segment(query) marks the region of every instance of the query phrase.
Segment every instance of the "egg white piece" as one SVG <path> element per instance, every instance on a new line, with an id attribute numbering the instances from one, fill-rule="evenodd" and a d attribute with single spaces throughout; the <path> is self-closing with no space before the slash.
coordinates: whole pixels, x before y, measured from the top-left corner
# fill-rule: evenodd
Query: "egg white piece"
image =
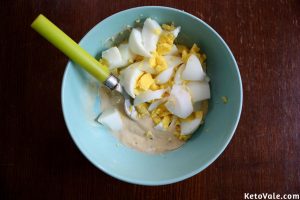
<path id="1" fill-rule="evenodd" d="M 185 64 L 182 64 L 177 70 L 174 77 L 174 83 L 177 84 L 182 84 L 183 81 L 181 77 L 182 75 L 182 71 L 184 70 L 185 66 Z"/>
<path id="2" fill-rule="evenodd" d="M 201 123 L 201 119 L 197 118 L 196 119 L 189 121 L 185 122 L 181 122 L 180 124 L 181 130 L 181 135 L 187 135 L 191 134 L 199 127 Z"/>
<path id="3" fill-rule="evenodd" d="M 140 69 L 136 67 L 136 62 L 125 69 L 121 71 L 120 78 L 120 83 L 124 88 L 129 95 L 133 98 L 135 98 L 134 90 L 138 79 L 142 74 L 143 73 Z"/>
<path id="4" fill-rule="evenodd" d="M 177 38 L 178 35 L 181 29 L 181 27 L 180 26 L 176 27 L 173 31 L 171 31 L 175 38 Z"/>
<path id="5" fill-rule="evenodd" d="M 134 59 L 136 55 L 130 50 L 129 45 L 128 43 L 123 43 L 119 45 L 118 48 L 122 58 L 122 66 L 125 66 L 129 64 L 130 63 L 129 61 Z"/>
<path id="6" fill-rule="evenodd" d="M 168 99 L 164 98 L 161 98 L 163 99 L 159 99 L 150 104 L 148 108 L 148 111 L 152 111 L 157 108 L 157 107 L 163 103 Z"/>
<path id="7" fill-rule="evenodd" d="M 142 31 L 142 39 L 144 46 L 145 50 L 149 52 L 154 52 L 156 49 L 156 45 L 158 41 L 160 34 L 162 31 L 161 27 L 160 26 L 156 21 L 151 19 L 152 18 L 147 18 L 144 23 Z"/>
<path id="8" fill-rule="evenodd" d="M 97 120 L 99 120 L 97 121 L 110 129 L 110 130 L 114 131 L 118 131 L 122 130 L 123 126 L 123 124 L 121 116 L 118 110 L 114 108 L 110 109 L 105 109 L 101 114 Z"/>
<path id="9" fill-rule="evenodd" d="M 206 76 L 205 72 L 204 72 L 201 64 L 199 59 L 193 54 L 192 54 L 187 61 L 186 66 L 182 73 L 182 79 L 187 80 L 195 81 L 199 81 L 204 80 L 205 76 Z"/>
<path id="10" fill-rule="evenodd" d="M 151 55 L 145 48 L 142 41 L 142 36 L 141 31 L 135 28 L 133 28 L 130 34 L 129 39 L 129 46 L 131 51 L 136 54 L 146 57 L 151 57 Z"/>
<path id="11" fill-rule="evenodd" d="M 191 95 L 193 103 L 194 102 L 201 101 L 203 100 L 210 99 L 210 87 L 208 82 L 204 81 L 203 82 L 197 81 L 192 81 L 188 83 L 187 82 L 186 86 Z"/>
<path id="12" fill-rule="evenodd" d="M 175 68 L 168 68 L 162 72 L 158 75 L 157 76 L 155 79 L 155 82 L 159 84 L 163 84 L 169 81 L 173 73 L 173 69 Z"/>
<path id="13" fill-rule="evenodd" d="M 107 61 L 109 65 L 109 69 L 111 70 L 115 68 L 121 67 L 122 65 L 122 57 L 120 52 L 118 48 L 116 47 L 112 47 L 102 52 L 102 58 L 103 58 Z"/>
<path id="14" fill-rule="evenodd" d="M 173 114 L 181 118 L 185 118 L 189 116 L 193 111 L 193 107 L 191 99 L 191 96 L 188 91 L 185 90 L 184 86 L 180 85 L 173 85 L 170 95 L 166 104 L 165 105 L 168 110 Z"/>
<path id="15" fill-rule="evenodd" d="M 156 99 L 160 99 L 165 92 L 167 90 L 163 89 L 159 89 L 161 90 L 154 90 L 156 91 L 149 90 L 142 93 L 136 96 L 134 100 L 134 106 L 138 105 L 142 103 L 150 101 Z"/>

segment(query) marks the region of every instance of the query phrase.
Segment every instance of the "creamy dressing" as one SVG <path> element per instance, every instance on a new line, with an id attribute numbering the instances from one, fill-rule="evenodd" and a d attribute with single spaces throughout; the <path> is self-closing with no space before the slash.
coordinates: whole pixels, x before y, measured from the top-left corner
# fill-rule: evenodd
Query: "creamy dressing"
<path id="1" fill-rule="evenodd" d="M 137 120 L 133 120 L 129 118 L 126 114 L 124 110 L 124 100 L 122 96 L 118 92 L 112 91 L 102 86 L 100 88 L 101 104 L 101 111 L 112 108 L 117 108 L 121 115 L 123 123 L 123 129 L 118 132 L 113 132 L 113 136 L 114 135 L 124 144 L 137 150 L 149 153 L 161 153 L 167 151 L 176 149 L 183 145 L 185 142 L 180 140 L 174 136 L 173 132 L 176 131 L 172 127 L 166 131 L 162 131 L 154 129 L 155 125 L 149 115 Z M 147 135 L 147 131 L 151 131 L 152 135 Z"/>

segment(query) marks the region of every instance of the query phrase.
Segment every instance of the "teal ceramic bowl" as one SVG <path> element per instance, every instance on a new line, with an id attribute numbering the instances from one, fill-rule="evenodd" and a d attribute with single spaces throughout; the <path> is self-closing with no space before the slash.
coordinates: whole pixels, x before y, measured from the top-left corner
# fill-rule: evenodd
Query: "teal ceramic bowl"
<path id="1" fill-rule="evenodd" d="M 88 160 L 104 172 L 118 179 L 131 183 L 146 185 L 161 185 L 173 183 L 186 179 L 200 172 L 210 165 L 224 150 L 230 141 L 235 131 L 240 117 L 242 106 L 242 84 L 237 64 L 230 50 L 222 38 L 206 23 L 194 16 L 183 11 L 171 8 L 151 6 L 147 7 L 138 7 L 120 12 L 109 17 L 99 23 L 85 35 L 79 44 L 92 55 L 98 57 L 107 46 L 108 39 L 122 31 L 128 25 L 134 25 L 135 19 L 150 17 L 155 19 L 160 23 L 176 22 L 174 24 L 183 27 L 178 39 L 188 45 L 195 43 L 200 44 L 201 49 L 206 53 L 207 57 L 208 74 L 211 79 L 211 89 L 212 97 L 209 104 L 209 111 L 205 124 L 200 127 L 189 141 L 179 149 L 162 154 L 156 155 L 146 154 L 124 146 L 105 128 L 93 122 L 99 112 L 100 100 L 97 89 L 98 85 L 96 81 L 72 62 L 68 62 L 63 79 L 62 90 L 62 104 L 64 117 L 71 136 L 78 147 Z M 221 96 L 228 96 L 228 104 L 223 103 Z"/>

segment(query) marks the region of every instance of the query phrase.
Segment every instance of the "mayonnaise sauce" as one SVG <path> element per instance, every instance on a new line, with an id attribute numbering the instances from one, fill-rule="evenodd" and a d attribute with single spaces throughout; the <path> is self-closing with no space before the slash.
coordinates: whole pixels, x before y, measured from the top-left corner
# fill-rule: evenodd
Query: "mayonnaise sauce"
<path id="1" fill-rule="evenodd" d="M 112 108 L 117 108 L 121 115 L 123 123 L 123 128 L 121 131 L 113 133 L 121 142 L 127 146 L 131 147 L 140 151 L 150 153 L 160 153 L 176 149 L 183 145 L 185 142 L 180 140 L 174 136 L 173 132 L 176 131 L 172 127 L 168 130 L 162 131 L 154 129 L 154 124 L 150 116 L 146 116 L 137 120 L 133 120 L 127 116 L 124 110 L 124 100 L 122 96 L 117 92 L 111 91 L 104 87 L 100 87 L 101 105 L 101 111 Z M 152 135 L 147 135 L 147 131 L 151 131 Z"/>

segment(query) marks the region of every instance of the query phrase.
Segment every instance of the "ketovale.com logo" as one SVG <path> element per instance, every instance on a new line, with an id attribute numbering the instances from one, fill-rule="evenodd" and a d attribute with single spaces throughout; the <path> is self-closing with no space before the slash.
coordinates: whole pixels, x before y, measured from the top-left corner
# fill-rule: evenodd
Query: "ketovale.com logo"
<path id="1" fill-rule="evenodd" d="M 282 194 L 284 195 L 273 193 L 258 193 L 260 194 L 253 193 L 255 194 L 248 193 L 244 193 L 244 199 L 270 199 L 274 200 L 281 199 L 290 199 L 294 200 L 295 199 L 299 200 L 300 199 L 300 195 L 298 194 Z"/>

